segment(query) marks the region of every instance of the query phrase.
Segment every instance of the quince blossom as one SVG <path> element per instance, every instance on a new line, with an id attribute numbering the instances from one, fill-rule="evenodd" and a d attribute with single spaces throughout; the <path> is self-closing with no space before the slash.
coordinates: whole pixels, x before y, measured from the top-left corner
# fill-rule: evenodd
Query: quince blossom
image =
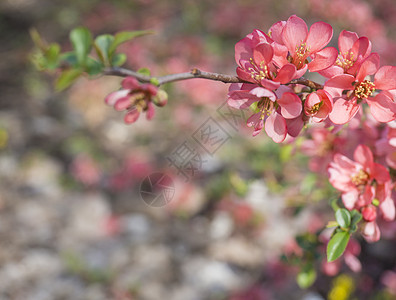
<path id="1" fill-rule="evenodd" d="M 127 112 L 124 117 L 124 123 L 129 124 L 136 122 L 141 112 L 146 112 L 146 119 L 151 120 L 154 116 L 155 110 L 154 112 L 153 98 L 157 95 L 158 91 L 157 87 L 151 84 L 143 84 L 139 83 L 137 79 L 133 77 L 126 77 L 122 82 L 123 89 L 110 93 L 105 99 L 106 104 L 113 106 L 117 111 L 122 111 L 126 110 Z"/>
<path id="2" fill-rule="evenodd" d="M 313 24 L 309 30 L 306 23 L 300 18 L 293 14 L 286 22 L 283 21 L 275 23 L 271 28 L 271 35 L 276 42 L 286 46 L 288 53 L 287 60 L 295 65 L 297 69 L 297 78 L 302 77 L 308 68 L 311 71 L 320 71 L 326 69 L 334 64 L 337 58 L 338 52 L 334 47 L 330 47 L 324 48 L 331 40 L 333 33 L 332 26 L 324 22 L 317 22 Z M 308 58 L 312 59 L 309 63 Z"/>
<path id="3" fill-rule="evenodd" d="M 255 30 L 250 34 L 235 45 L 235 59 L 238 65 L 236 72 L 237 72 L 239 78 L 245 81 L 258 84 L 268 89 L 273 90 L 277 89 L 282 84 L 284 84 L 295 78 L 296 68 L 294 65 L 289 63 L 285 64 L 280 68 L 278 68 L 276 63 L 279 59 L 279 53 L 276 52 L 271 44 L 271 39 L 261 31 Z"/>
<path id="4" fill-rule="evenodd" d="M 383 219 L 387 221 L 391 221 L 395 219 L 395 206 L 394 201 L 391 196 L 393 185 L 391 181 L 389 173 L 385 167 L 379 164 L 374 162 L 372 152 L 367 146 L 359 145 L 354 152 L 354 161 L 340 154 L 335 154 L 333 161 L 329 166 L 329 181 L 334 187 L 342 192 L 342 199 L 345 206 L 348 210 L 357 209 L 362 213 L 364 224 L 362 230 L 363 237 L 370 242 L 378 241 L 380 237 L 380 231 L 376 220 L 378 215 L 377 208 L 378 207 Z"/>
<path id="5" fill-rule="evenodd" d="M 396 104 L 394 101 L 393 90 L 396 89 L 396 67 L 392 66 L 384 66 L 379 69 L 379 55 L 376 53 L 372 53 L 363 61 L 356 75 L 345 74 L 335 75 L 326 82 L 324 89 L 333 97 L 334 101 L 333 109 L 329 116 L 330 120 L 336 124 L 344 124 L 350 121 L 359 110 L 361 101 L 366 101 L 370 108 L 371 113 L 378 122 L 389 122 L 396 119 Z M 366 77 L 370 75 L 374 75 L 374 83 Z M 382 90 L 382 92 L 373 97 L 372 96 L 376 90 Z"/>
<path id="6" fill-rule="evenodd" d="M 300 98 L 292 92 L 284 92 L 278 91 L 277 94 L 265 88 L 252 84 L 232 84 L 230 88 L 228 103 L 229 106 L 239 109 L 244 109 L 248 108 L 254 104 L 256 105 L 256 112 L 247 120 L 247 125 L 254 128 L 253 136 L 255 136 L 261 132 L 264 127 L 266 132 L 275 142 L 280 143 L 287 137 L 288 129 L 286 119 L 294 119 L 299 117 L 302 110 L 302 106 Z"/>

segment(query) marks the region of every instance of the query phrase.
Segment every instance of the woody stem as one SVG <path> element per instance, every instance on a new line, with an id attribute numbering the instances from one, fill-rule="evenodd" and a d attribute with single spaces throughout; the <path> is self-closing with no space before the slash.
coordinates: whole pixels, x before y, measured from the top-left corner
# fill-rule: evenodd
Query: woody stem
<path id="1" fill-rule="evenodd" d="M 201 78 L 211 80 L 220 81 L 224 83 L 248 83 L 240 79 L 236 76 L 216 73 L 203 71 L 196 68 L 194 68 L 189 72 L 179 73 L 167 75 L 159 77 L 150 76 L 144 75 L 134 71 L 128 69 L 116 67 L 112 67 L 110 68 L 106 68 L 103 73 L 105 75 L 110 75 L 124 77 L 130 76 L 134 77 L 140 81 L 148 83 L 154 78 L 157 80 L 160 85 L 171 82 L 184 80 L 196 78 Z M 322 89 L 323 85 L 304 78 L 297 79 L 293 80 L 288 84 L 299 84 L 304 85 L 313 89 Z"/>

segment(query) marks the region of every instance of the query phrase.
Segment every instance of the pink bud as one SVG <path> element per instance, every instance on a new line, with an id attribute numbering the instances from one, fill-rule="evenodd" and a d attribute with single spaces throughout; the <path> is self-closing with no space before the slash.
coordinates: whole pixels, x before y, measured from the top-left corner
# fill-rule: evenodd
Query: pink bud
<path id="1" fill-rule="evenodd" d="M 362 210 L 362 215 L 364 220 L 368 222 L 371 222 L 375 220 L 377 216 L 376 207 L 372 205 L 371 205 L 364 207 Z"/>

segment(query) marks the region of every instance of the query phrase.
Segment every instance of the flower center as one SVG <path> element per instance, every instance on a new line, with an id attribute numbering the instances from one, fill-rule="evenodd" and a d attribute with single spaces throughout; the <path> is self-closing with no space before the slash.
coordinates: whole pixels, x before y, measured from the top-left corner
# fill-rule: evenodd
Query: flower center
<path id="1" fill-rule="evenodd" d="M 307 47 L 305 42 L 301 41 L 301 44 L 298 46 L 296 46 L 295 53 L 295 59 L 294 64 L 295 64 L 297 68 L 301 68 L 304 64 L 306 59 L 309 55 L 310 51 L 309 47 Z"/>
<path id="2" fill-rule="evenodd" d="M 274 108 L 274 102 L 272 101 L 267 97 L 262 97 L 262 99 L 258 102 L 257 107 L 260 111 L 261 112 L 261 116 L 260 119 L 264 119 L 266 115 L 267 116 L 271 115 L 272 112 Z"/>
<path id="3" fill-rule="evenodd" d="M 269 71 L 268 66 L 264 64 L 264 61 L 261 62 L 259 66 L 257 66 L 257 65 L 251 57 L 249 61 L 250 61 L 251 67 L 248 68 L 249 73 L 250 71 L 251 77 L 251 78 L 257 81 L 260 81 L 267 78 L 271 79 Z"/>
<path id="4" fill-rule="evenodd" d="M 372 95 L 375 90 L 375 86 L 374 83 L 368 80 L 364 80 L 364 81 L 357 84 L 354 90 L 354 92 L 355 96 L 359 99 L 366 99 L 370 96 Z"/>
<path id="5" fill-rule="evenodd" d="M 347 53 L 343 54 L 340 52 L 336 61 L 336 64 L 342 68 L 346 71 L 354 65 L 355 59 L 354 55 L 352 51 L 348 51 Z"/>
<path id="6" fill-rule="evenodd" d="M 354 175 L 351 179 L 352 183 L 356 185 L 357 186 L 366 185 L 369 179 L 369 174 L 362 169 L 360 169 L 358 173 Z"/>
<path id="7" fill-rule="evenodd" d="M 318 103 L 317 103 L 311 107 L 312 108 L 307 109 L 307 112 L 312 115 L 316 114 L 320 109 L 321 105 L 322 107 L 323 102 L 322 101 Z"/>

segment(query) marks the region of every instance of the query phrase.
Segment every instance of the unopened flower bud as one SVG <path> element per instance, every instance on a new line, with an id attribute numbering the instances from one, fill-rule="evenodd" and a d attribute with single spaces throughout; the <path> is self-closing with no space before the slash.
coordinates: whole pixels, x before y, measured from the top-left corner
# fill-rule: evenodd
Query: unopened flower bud
<path id="1" fill-rule="evenodd" d="M 164 91 L 162 90 L 158 90 L 157 95 L 152 98 L 153 102 L 156 106 L 162 107 L 166 105 L 168 100 L 168 94 Z"/>

